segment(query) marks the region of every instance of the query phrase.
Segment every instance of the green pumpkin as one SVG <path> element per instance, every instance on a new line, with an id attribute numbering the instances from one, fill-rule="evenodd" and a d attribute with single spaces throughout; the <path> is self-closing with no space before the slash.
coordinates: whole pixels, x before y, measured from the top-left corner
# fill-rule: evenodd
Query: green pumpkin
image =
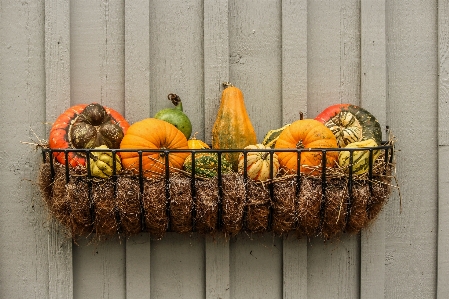
<path id="1" fill-rule="evenodd" d="M 162 120 L 172 124 L 182 132 L 188 140 L 190 138 L 192 131 L 192 125 L 190 120 L 187 115 L 183 111 L 182 102 L 179 96 L 175 94 L 168 94 L 168 99 L 176 106 L 173 108 L 169 108 L 163 109 L 159 111 L 155 114 L 154 118 Z"/>
<path id="2" fill-rule="evenodd" d="M 202 177 L 213 177 L 218 175 L 218 153 L 195 153 L 195 175 Z M 221 174 L 232 172 L 232 164 L 229 162 L 222 156 L 221 159 Z M 192 169 L 192 155 L 189 155 L 184 162 L 184 168 L 186 171 L 191 173 Z"/>

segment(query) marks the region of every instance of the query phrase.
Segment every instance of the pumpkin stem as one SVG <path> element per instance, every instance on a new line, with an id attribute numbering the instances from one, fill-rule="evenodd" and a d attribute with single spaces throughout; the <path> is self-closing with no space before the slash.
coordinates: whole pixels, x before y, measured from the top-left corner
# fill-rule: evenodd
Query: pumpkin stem
<path id="1" fill-rule="evenodd" d="M 303 116 L 304 116 L 302 111 L 299 112 L 300 116 L 300 120 L 303 120 Z"/>
<path id="2" fill-rule="evenodd" d="M 196 134 L 198 134 L 198 132 L 195 132 L 191 138 L 189 139 L 194 140 L 198 139 L 196 138 Z"/>
<path id="3" fill-rule="evenodd" d="M 304 147 L 303 141 L 301 140 L 300 139 L 296 145 L 296 148 L 299 149 L 303 149 Z"/>
<path id="4" fill-rule="evenodd" d="M 169 94 L 168 95 L 168 100 L 170 100 L 176 108 L 182 111 L 183 111 L 182 103 L 181 99 L 178 95 L 171 93 Z"/>
<path id="5" fill-rule="evenodd" d="M 227 87 L 231 87 L 234 86 L 232 83 L 228 82 L 223 82 L 222 84 L 225 90 Z"/>

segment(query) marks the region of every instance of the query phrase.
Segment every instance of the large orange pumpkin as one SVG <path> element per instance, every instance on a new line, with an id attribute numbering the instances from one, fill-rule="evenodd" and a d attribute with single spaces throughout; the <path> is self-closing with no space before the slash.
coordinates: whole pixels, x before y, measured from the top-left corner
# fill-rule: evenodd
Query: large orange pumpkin
<path id="1" fill-rule="evenodd" d="M 125 169 L 132 169 L 137 175 L 139 172 L 139 155 L 137 150 L 168 149 L 184 149 L 188 150 L 188 144 L 185 135 L 173 125 L 165 121 L 153 118 L 147 118 L 131 125 L 128 129 L 120 145 L 120 149 L 136 149 L 136 151 L 128 152 L 121 152 L 121 158 L 122 164 Z M 143 175 L 149 178 L 157 178 L 162 177 L 165 173 L 165 154 L 162 152 L 142 152 L 142 167 Z M 168 158 L 170 172 L 175 171 L 182 168 L 184 161 L 189 154 L 186 150 L 186 152 L 170 152 Z"/>
<path id="2" fill-rule="evenodd" d="M 332 148 L 337 148 L 337 141 L 335 135 L 323 124 L 316 120 L 310 119 L 296 120 L 280 134 L 275 146 L 276 149 L 299 149 Z M 321 171 L 322 156 L 322 152 L 301 151 L 300 170 L 302 173 L 317 174 Z M 281 166 L 291 173 L 297 173 L 297 152 L 277 152 L 279 162 Z M 338 152 L 328 151 L 326 157 L 326 167 L 333 167 L 338 157 Z"/>

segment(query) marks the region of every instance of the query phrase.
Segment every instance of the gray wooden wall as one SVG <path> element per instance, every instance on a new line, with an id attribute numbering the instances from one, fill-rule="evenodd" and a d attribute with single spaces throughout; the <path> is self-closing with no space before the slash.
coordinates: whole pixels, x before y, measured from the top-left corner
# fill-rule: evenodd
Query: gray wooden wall
<path id="1" fill-rule="evenodd" d="M 449 0 L 427 0 L 392 1 L 382 0 L 218 0 L 214 1 L 98 0 L 0 0 L 0 275 L 0 298 L 372 298 L 449 298 L 449 27 Z M 243 90 L 248 111 L 260 140 L 266 131 L 297 119 L 300 111 L 312 118 L 330 104 L 347 102 L 361 105 L 375 114 L 383 126 L 389 126 L 397 140 L 397 174 L 402 202 L 396 189 L 375 225 L 356 236 L 344 236 L 338 241 L 280 239 L 269 234 L 251 236 L 243 234 L 232 241 L 169 233 L 160 241 L 149 240 L 148 235 L 137 236 L 123 242 L 112 240 L 99 244 L 72 244 L 58 224 L 51 220 L 43 207 L 36 183 L 41 156 L 33 147 L 22 143 L 46 138 L 50 124 L 70 105 L 97 102 L 120 111 L 132 122 L 154 115 L 157 110 L 170 106 L 165 96 L 171 92 L 179 94 L 199 136 L 210 142 L 211 129 L 218 106 L 222 81 L 230 81 Z"/>

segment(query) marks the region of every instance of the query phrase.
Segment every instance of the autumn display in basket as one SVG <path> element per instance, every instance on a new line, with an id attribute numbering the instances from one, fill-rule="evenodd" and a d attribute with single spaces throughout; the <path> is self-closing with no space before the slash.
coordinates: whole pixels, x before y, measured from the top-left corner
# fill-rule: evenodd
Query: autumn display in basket
<path id="1" fill-rule="evenodd" d="M 113 236 L 124 237 L 147 231 L 155 239 L 162 238 L 166 232 L 213 234 L 222 233 L 231 237 L 243 231 L 250 233 L 271 232 L 280 236 L 292 234 L 302 237 L 336 238 L 343 233 L 358 233 L 375 219 L 390 195 L 392 173 L 394 167 L 392 142 L 382 141 L 382 129 L 374 115 L 360 107 L 348 104 L 338 104 L 325 108 L 315 119 L 305 118 L 298 112 L 298 119 L 268 131 L 259 141 L 246 108 L 242 90 L 230 84 L 225 84 L 215 121 L 211 130 L 212 143 L 208 144 L 192 133 L 192 125 L 188 116 L 183 110 L 182 99 L 176 94 L 169 94 L 168 99 L 174 106 L 160 110 L 153 116 L 130 124 L 119 112 L 97 103 L 78 105 L 69 108 L 56 119 L 51 128 L 47 147 L 43 149 L 44 161 L 41 166 L 39 183 L 43 198 L 52 216 L 62 223 L 71 237 L 94 236 L 100 239 Z"/>

